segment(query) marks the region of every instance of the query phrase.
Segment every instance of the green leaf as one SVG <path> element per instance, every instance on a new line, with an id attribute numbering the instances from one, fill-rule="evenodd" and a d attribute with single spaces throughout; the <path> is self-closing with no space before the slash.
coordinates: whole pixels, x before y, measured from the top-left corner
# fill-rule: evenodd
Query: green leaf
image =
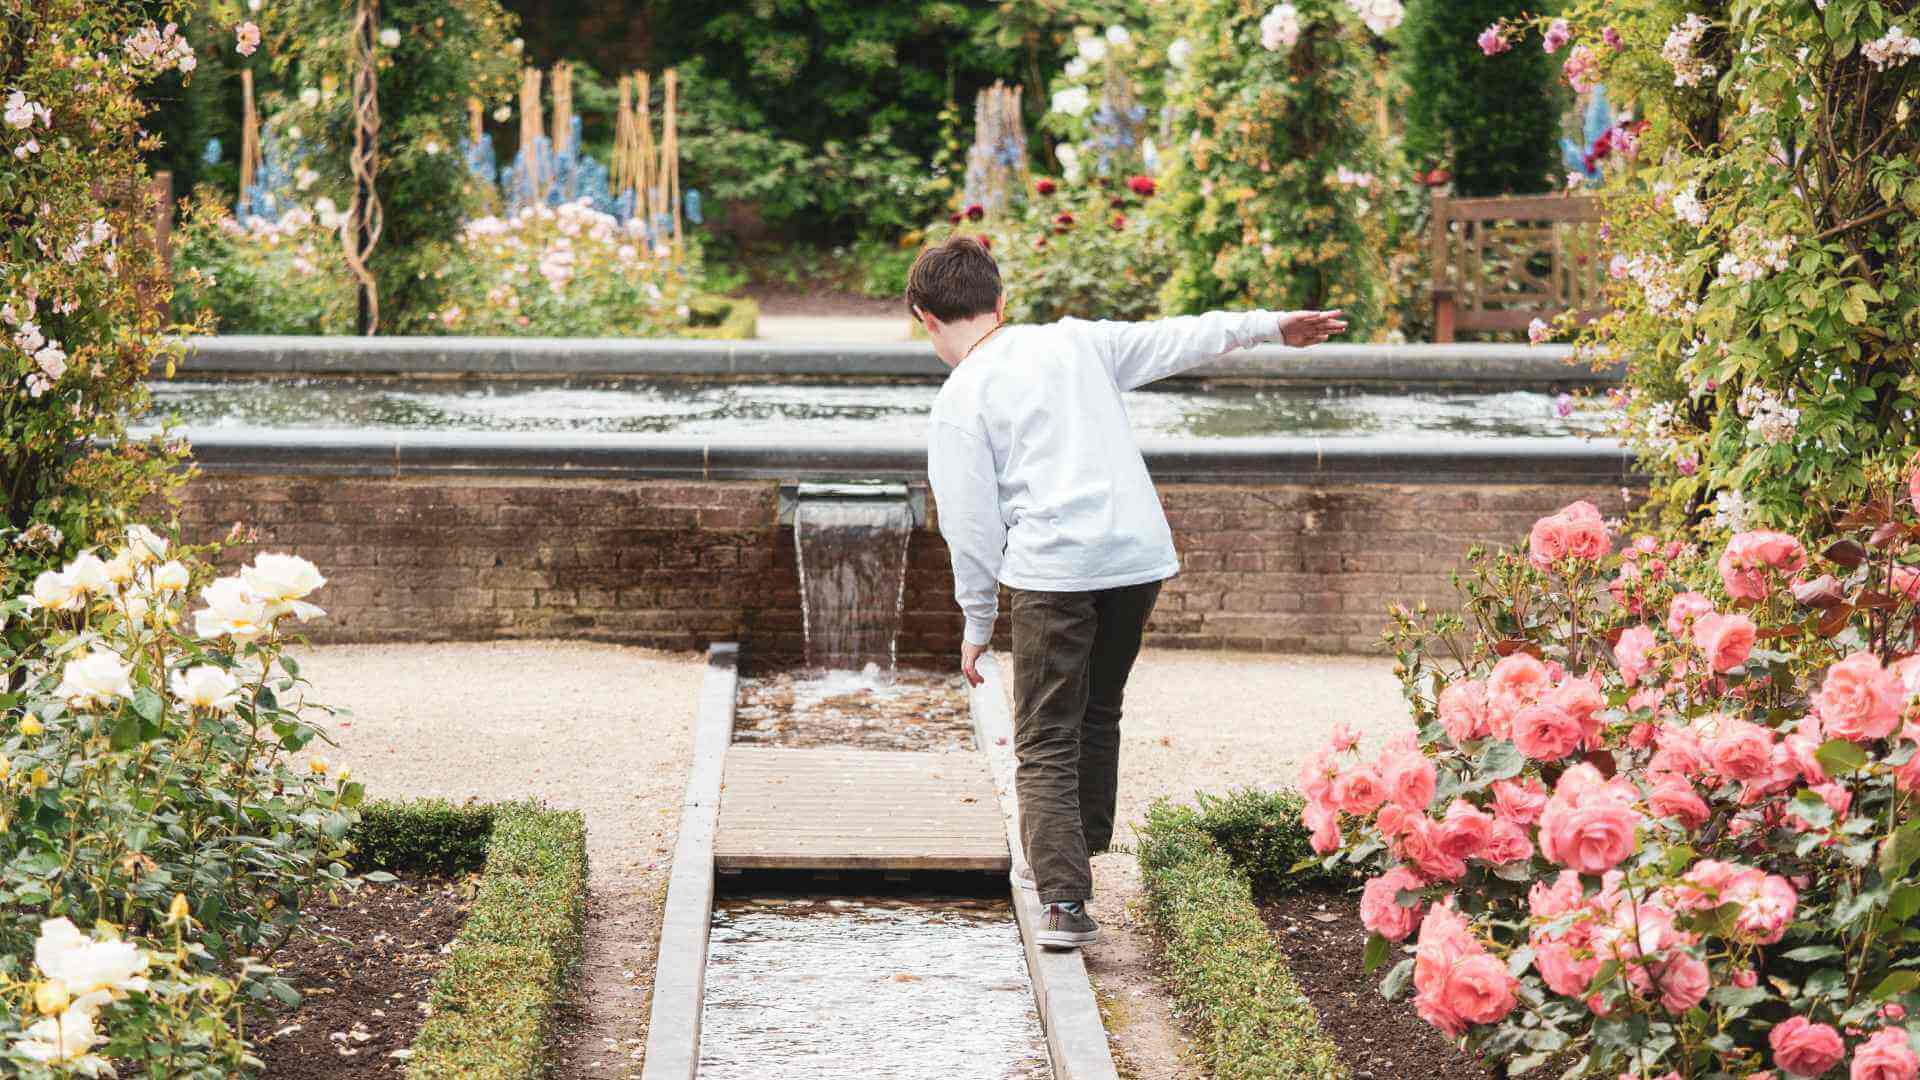
<path id="1" fill-rule="evenodd" d="M 1492 782 L 1517 776 L 1525 766 L 1525 758 L 1511 741 L 1499 740 L 1489 743 L 1482 752 L 1473 770 L 1477 786 L 1483 786 Z"/>
<path id="2" fill-rule="evenodd" d="M 1841 774 L 1851 772 L 1864 766 L 1868 760 L 1866 752 L 1857 745 L 1845 739 L 1835 738 L 1823 743 L 1815 752 L 1816 761 L 1830 774 Z"/>
<path id="3" fill-rule="evenodd" d="M 136 690 L 132 699 L 133 709 L 141 718 L 149 722 L 156 723 L 160 721 L 164 710 L 164 704 L 161 698 L 151 689 L 143 687 Z"/>
<path id="4" fill-rule="evenodd" d="M 1391 943 L 1382 935 L 1377 932 L 1370 934 L 1365 946 L 1363 957 L 1364 971 L 1373 972 L 1389 959 L 1392 949 Z"/>
<path id="5" fill-rule="evenodd" d="M 1839 947 L 1832 945 L 1815 945 L 1792 949 L 1783 954 L 1783 958 L 1791 961 L 1804 962 L 1811 962 L 1836 956 L 1842 955 L 1842 951 Z"/>
<path id="6" fill-rule="evenodd" d="M 124 710 L 115 717 L 110 734 L 110 746 L 115 750 L 127 750 L 139 745 L 141 741 L 142 729 L 142 718 L 131 711 Z"/>
<path id="7" fill-rule="evenodd" d="M 1905 885 L 1893 892 L 1888 903 L 1888 914 L 1893 920 L 1904 923 L 1920 912 L 1920 885 Z"/>
<path id="8" fill-rule="evenodd" d="M 1411 983 L 1414 969 L 1414 959 L 1406 958 L 1395 965 L 1383 979 L 1380 985 L 1380 992 L 1383 998 L 1390 1001 L 1397 1000 Z"/>
<path id="9" fill-rule="evenodd" d="M 374 871 L 361 875 L 364 881 L 381 884 L 393 882 L 399 880 L 394 874 L 384 871 Z"/>
<path id="10" fill-rule="evenodd" d="M 1823 829 L 1831 825 L 1834 819 L 1834 811 L 1819 794 L 1809 790 L 1802 790 L 1795 795 L 1791 810 L 1794 815 L 1804 820 L 1815 829 Z"/>
<path id="11" fill-rule="evenodd" d="M 1883 877 L 1889 879 L 1901 878 L 1920 857 L 1920 822 L 1910 821 L 1887 837 L 1880 849 L 1878 865 Z"/>
<path id="12" fill-rule="evenodd" d="M 1920 972 L 1909 970 L 1900 970 L 1889 973 L 1869 994 L 1875 1000 L 1884 1000 L 1910 991 L 1920 986 Z"/>

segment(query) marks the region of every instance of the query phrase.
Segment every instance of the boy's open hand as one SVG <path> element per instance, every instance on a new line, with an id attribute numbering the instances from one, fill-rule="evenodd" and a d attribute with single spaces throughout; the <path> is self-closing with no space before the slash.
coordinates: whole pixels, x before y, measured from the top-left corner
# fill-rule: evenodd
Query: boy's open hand
<path id="1" fill-rule="evenodd" d="M 1284 344 L 1294 347 L 1308 347 L 1324 342 L 1334 335 L 1344 332 L 1347 328 L 1343 312 L 1338 310 L 1326 311 L 1299 311 L 1282 313 L 1280 317 L 1278 337 Z"/>

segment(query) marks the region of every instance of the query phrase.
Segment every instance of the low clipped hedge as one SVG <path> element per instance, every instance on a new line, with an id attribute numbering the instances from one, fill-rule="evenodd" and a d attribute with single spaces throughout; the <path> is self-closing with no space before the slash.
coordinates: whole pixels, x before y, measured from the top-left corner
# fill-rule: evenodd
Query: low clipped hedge
<path id="1" fill-rule="evenodd" d="M 549 810 L 533 802 L 457 805 L 437 800 L 375 803 L 366 809 L 356 837 L 357 867 L 363 870 L 407 869 L 454 873 L 483 868 L 471 910 L 432 989 L 430 1016 L 414 1042 L 406 1073 L 411 1080 L 460 1077 L 481 1080 L 525 1080 L 546 1075 L 550 1037 L 582 952 L 587 900 L 587 863 L 584 820 L 578 812 Z"/>
<path id="2" fill-rule="evenodd" d="M 1292 976 L 1254 905 L 1251 879 L 1217 840 L 1209 825 L 1237 834 L 1268 835 L 1252 800 L 1232 801 L 1230 813 L 1215 817 L 1206 810 L 1157 802 L 1148 812 L 1137 850 L 1148 901 L 1148 914 L 1163 945 L 1179 1010 L 1198 1028 L 1197 1047 L 1217 1080 L 1282 1080 L 1293 1077 L 1344 1080 L 1351 1075 L 1322 1027 L 1315 1009 Z M 1267 845 L 1274 860 L 1281 841 L 1275 834 Z M 1215 815 L 1227 800 L 1210 800 Z"/>
<path id="3" fill-rule="evenodd" d="M 1361 884 L 1361 880 L 1347 864 L 1337 863 L 1331 867 L 1311 849 L 1309 833 L 1302 823 L 1303 800 L 1296 792 L 1241 789 L 1222 796 L 1198 795 L 1196 823 L 1249 878 L 1258 893 L 1273 894 L 1308 886 L 1337 887 Z"/>

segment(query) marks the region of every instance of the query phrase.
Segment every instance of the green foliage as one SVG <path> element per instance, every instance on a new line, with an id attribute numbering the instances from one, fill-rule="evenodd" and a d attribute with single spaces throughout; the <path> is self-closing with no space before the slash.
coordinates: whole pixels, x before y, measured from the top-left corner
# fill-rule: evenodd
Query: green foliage
<path id="1" fill-rule="evenodd" d="M 1920 169 L 1920 64 L 1886 55 L 1894 28 L 1918 30 L 1912 2 L 1833 0 L 1823 5 L 1733 0 L 1700 6 L 1696 32 L 1681 24 L 1689 9 L 1675 2 L 1628 6 L 1585 0 L 1567 7 L 1575 42 L 1597 59 L 1597 76 L 1650 123 L 1631 167 L 1616 168 L 1606 191 L 1611 247 L 1619 274 L 1609 297 L 1616 312 L 1585 332 L 1582 345 L 1598 360 L 1630 361 L 1627 438 L 1654 481 L 1654 507 L 1668 522 L 1699 522 L 1717 510 L 1717 526 L 1818 524 L 1866 494 L 1875 465 L 1905 462 L 1915 444 L 1920 389 Z M 1623 45 L 1614 50 L 1601 37 L 1610 27 Z"/>
<path id="2" fill-rule="evenodd" d="M 1016 322 L 1046 323 L 1066 317 L 1127 320 L 1149 319 L 1157 315 L 1160 289 L 1172 267 L 1172 223 L 1156 212 L 1158 196 L 1142 196 L 1123 186 L 1094 182 L 1072 184 L 1062 181 L 1053 193 L 1022 196 L 1011 211 L 975 222 L 960 212 L 960 220 L 928 230 L 928 242 L 935 244 L 955 232 L 985 236 L 1000 265 L 1007 294 L 1007 317 Z"/>
<path id="3" fill-rule="evenodd" d="M 1443 166 L 1451 171 L 1454 192 L 1463 196 L 1489 196 L 1509 193 L 1528 194 L 1552 189 L 1560 161 L 1558 141 L 1561 100 L 1553 58 L 1537 47 L 1516 48 L 1492 58 L 1483 55 L 1475 40 L 1488 26 L 1539 8 L 1516 0 L 1408 0 L 1396 61 L 1397 73 L 1407 86 L 1405 154 L 1412 167 L 1424 171 Z"/>
<path id="4" fill-rule="evenodd" d="M 1360 878 L 1344 865 L 1326 866 L 1310 847 L 1308 831 L 1301 822 L 1302 798 L 1289 790 L 1268 791 L 1240 789 L 1223 796 L 1200 795 L 1197 800 L 1199 813 L 1195 822 L 1260 892 L 1270 894 L 1296 890 L 1306 885 L 1357 885 Z"/>
<path id="5" fill-rule="evenodd" d="M 342 253 L 337 225 L 328 229 L 308 210 L 290 211 L 275 222 L 254 216 L 242 227 L 210 187 L 192 201 L 174 238 L 175 277 L 174 308 L 177 319 L 188 320 L 210 315 L 213 326 L 227 333 L 288 334 L 349 334 L 355 331 L 357 294 Z"/>
<path id="6" fill-rule="evenodd" d="M 40 570 L 122 528 L 138 505 L 177 486 L 182 453 L 161 441 L 127 441 L 126 424 L 146 410 L 148 371 L 169 366 L 179 347 L 165 314 L 170 285 L 152 237 L 153 204 L 144 193 L 139 126 L 146 114 L 135 95 L 175 63 L 132 62 L 122 43 L 148 20 L 148 5 L 122 0 L 0 0 L 0 56 L 7 56 L 5 90 L 25 102 L 30 114 L 0 128 L 0 530 L 37 527 L 28 539 L 0 557 L 0 600 Z M 172 3 L 153 5 L 163 19 L 181 8 Z"/>
<path id="7" fill-rule="evenodd" d="M 433 272 L 446 263 L 464 221 L 482 206 L 484 193 L 457 150 L 467 127 L 468 97 L 505 103 L 519 68 L 509 40 L 516 25 L 494 0 L 392 0 L 381 5 L 381 27 L 398 32 L 398 44 L 376 47 L 380 115 L 378 193 L 385 221 L 372 265 L 379 282 L 382 333 L 423 332 L 446 307 L 445 278 Z M 353 140 L 347 51 L 354 5 L 333 0 L 275 0 L 256 15 L 266 39 L 262 47 L 280 84 L 263 107 L 269 126 L 291 142 L 306 141 L 314 151 L 308 160 L 322 176 L 311 192 L 348 208 L 353 191 L 347 165 Z"/>
<path id="8" fill-rule="evenodd" d="M 1184 226 L 1176 231 L 1176 268 L 1165 289 L 1163 307 L 1172 314 L 1232 307 L 1345 309 L 1356 335 L 1370 334 L 1380 325 L 1384 249 L 1368 235 L 1361 188 L 1339 180 L 1340 170 L 1378 176 L 1384 168 L 1372 111 L 1378 98 L 1373 36 L 1342 0 L 1304 0 L 1296 5 L 1301 32 L 1295 44 L 1272 51 L 1263 46 L 1260 20 L 1271 5 L 1249 0 L 1200 0 L 1162 6 L 1159 37 L 1185 39 L 1192 47 L 1186 69 L 1167 94 L 1175 112 L 1173 144 L 1185 149 L 1164 178 L 1170 215 Z"/>
<path id="9" fill-rule="evenodd" d="M 1309 1001 L 1294 980 L 1253 903 L 1248 879 L 1216 844 L 1196 810 L 1160 802 L 1149 809 L 1137 848 L 1150 918 L 1161 940 L 1179 1010 L 1198 1028 L 1197 1050 L 1213 1076 L 1228 1080 L 1340 1079 L 1350 1075 Z"/>
<path id="10" fill-rule="evenodd" d="M 476 871 L 485 864 L 497 810 L 494 804 L 470 802 L 456 804 L 439 798 L 401 801 L 379 800 L 363 805 L 359 821 L 351 835 L 353 868 L 364 871 L 407 869 L 439 874 L 456 874 Z"/>
<path id="11" fill-rule="evenodd" d="M 531 802 L 496 805 L 485 868 L 471 912 L 433 989 L 431 1016 L 417 1038 L 407 1075 L 414 1080 L 456 1077 L 507 1080 L 543 1075 L 550 1037 L 582 950 L 587 892 L 587 863 L 584 819 L 576 812 L 548 811 Z"/>

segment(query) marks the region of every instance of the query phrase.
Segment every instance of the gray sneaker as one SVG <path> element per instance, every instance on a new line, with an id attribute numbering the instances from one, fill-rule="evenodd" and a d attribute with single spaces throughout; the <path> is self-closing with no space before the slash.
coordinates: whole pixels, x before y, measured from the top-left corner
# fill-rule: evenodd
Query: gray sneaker
<path id="1" fill-rule="evenodd" d="M 1063 904 L 1047 904 L 1043 910 L 1040 925 L 1035 935 L 1036 942 L 1045 949 L 1077 949 L 1098 939 L 1100 932 L 1099 926 L 1086 912 L 1083 905 L 1073 908 Z"/>

